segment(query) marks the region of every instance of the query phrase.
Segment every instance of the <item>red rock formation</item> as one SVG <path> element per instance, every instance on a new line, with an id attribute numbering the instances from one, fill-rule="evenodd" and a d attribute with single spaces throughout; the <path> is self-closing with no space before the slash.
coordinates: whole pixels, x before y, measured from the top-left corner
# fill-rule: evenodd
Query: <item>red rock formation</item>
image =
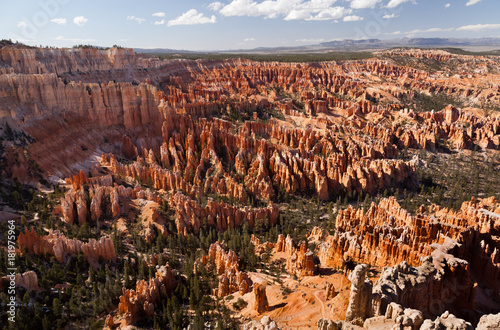
<path id="1" fill-rule="evenodd" d="M 351 287 L 349 301 L 346 313 L 346 321 L 355 324 L 359 326 L 363 325 L 364 321 L 371 313 L 372 287 L 372 282 L 366 279 L 366 269 L 367 267 L 364 263 L 356 266 L 354 270 L 350 273 L 348 278 L 351 283 Z"/>
<path id="2" fill-rule="evenodd" d="M 89 260 L 97 261 L 101 258 L 108 260 L 114 259 L 117 257 L 112 240 L 108 237 L 101 237 L 99 241 L 91 238 L 88 243 L 84 243 L 76 239 L 68 239 L 58 231 L 50 230 L 48 235 L 44 236 L 38 236 L 33 228 L 31 229 L 19 234 L 18 241 L 20 249 L 26 248 L 30 252 L 37 254 L 46 254 L 55 256 L 56 260 L 59 262 L 63 262 L 68 254 L 76 254 L 81 251 L 86 259 Z"/>
<path id="3" fill-rule="evenodd" d="M 277 243 L 273 243 L 269 242 L 261 243 L 259 239 L 252 235 L 251 243 L 254 247 L 254 253 L 260 256 L 267 252 L 286 252 L 286 268 L 289 273 L 299 276 L 313 276 L 316 268 L 314 264 L 314 253 L 307 248 L 307 242 L 302 242 L 298 249 L 294 247 L 292 239 L 289 234 L 285 240 L 283 235 L 279 235 Z"/>
<path id="4" fill-rule="evenodd" d="M 332 282 L 327 284 L 326 293 L 326 299 L 329 300 L 330 300 L 337 296 L 338 292 L 336 292 L 335 287 Z"/>
<path id="5" fill-rule="evenodd" d="M 240 208 L 224 203 L 218 203 L 209 197 L 206 206 L 201 206 L 196 202 L 179 192 L 169 198 L 169 206 L 176 211 L 176 224 L 178 232 L 186 235 L 190 229 L 197 233 L 203 223 L 202 219 L 207 219 L 209 225 L 214 226 L 220 231 L 236 228 L 248 222 L 249 227 L 253 228 L 256 222 L 266 218 L 270 225 L 274 225 L 278 219 L 278 207 L 272 202 L 265 208 L 251 208 L 247 206 Z"/>
<path id="6" fill-rule="evenodd" d="M 255 296 L 254 310 L 258 313 L 260 314 L 269 311 L 269 305 L 266 293 L 266 286 L 258 283 L 254 283 L 253 288 L 253 292 Z"/>
<path id="7" fill-rule="evenodd" d="M 235 252 L 231 250 L 226 252 L 218 241 L 210 246 L 208 254 L 195 262 L 195 272 L 201 264 L 202 265 L 210 269 L 215 266 L 214 270 L 218 276 L 219 284 L 215 294 L 219 297 L 224 297 L 234 292 L 238 292 L 242 295 L 250 291 L 250 289 L 252 282 L 247 273 L 239 270 L 239 263 L 238 258 Z"/>
<path id="8" fill-rule="evenodd" d="M 140 233 L 142 235 L 146 238 L 146 241 L 151 242 L 156 238 L 154 235 L 154 229 L 166 239 L 167 231 L 165 219 L 160 215 L 159 210 L 160 206 L 157 202 L 153 201 L 149 201 L 143 208 L 141 214 L 141 219 L 142 229 Z"/>
<path id="9" fill-rule="evenodd" d="M 292 253 L 288 259 L 287 258 L 286 268 L 289 273 L 294 274 L 298 276 L 310 276 L 314 275 L 315 268 L 314 263 L 314 253 L 307 248 L 307 242 L 302 242 L 298 250 L 294 248 Z"/>
<path id="10" fill-rule="evenodd" d="M 154 304 L 160 302 L 162 298 L 166 297 L 168 293 L 174 289 L 177 283 L 174 273 L 167 264 L 158 268 L 155 277 L 150 279 L 149 281 L 141 280 L 137 281 L 135 290 L 130 290 L 123 288 L 118 308 L 119 313 L 124 317 L 127 326 L 137 320 L 143 312 L 147 316 L 152 316 L 154 313 Z"/>
<path id="11" fill-rule="evenodd" d="M 35 291 L 39 289 L 38 284 L 38 279 L 36 273 L 33 271 L 28 271 L 21 274 L 22 273 L 16 273 L 15 280 L 16 286 L 19 286 L 24 288 L 29 291 L 34 290 L 36 290 Z"/>

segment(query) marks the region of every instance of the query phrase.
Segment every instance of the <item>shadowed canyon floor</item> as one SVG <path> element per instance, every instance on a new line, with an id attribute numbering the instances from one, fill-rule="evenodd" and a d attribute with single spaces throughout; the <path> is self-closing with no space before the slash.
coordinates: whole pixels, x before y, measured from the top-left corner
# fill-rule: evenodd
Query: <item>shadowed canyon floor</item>
<path id="1" fill-rule="evenodd" d="M 312 63 L 255 62 L 247 60 L 161 60 L 136 54 L 130 49 L 45 49 L 8 45 L 0 49 L 0 227 L 15 219 L 18 315 L 28 330 L 36 325 L 77 328 L 194 328 L 218 327 L 223 329 L 264 327 L 261 318 L 268 328 L 373 329 L 466 329 L 473 326 L 486 328 L 499 320 L 500 301 L 500 57 L 459 55 L 440 50 L 396 49 L 375 53 L 371 59 Z M 8 279 L 3 277 L 1 299 L 5 302 Z M 7 240 L 2 238 L 2 258 L 7 258 Z"/>

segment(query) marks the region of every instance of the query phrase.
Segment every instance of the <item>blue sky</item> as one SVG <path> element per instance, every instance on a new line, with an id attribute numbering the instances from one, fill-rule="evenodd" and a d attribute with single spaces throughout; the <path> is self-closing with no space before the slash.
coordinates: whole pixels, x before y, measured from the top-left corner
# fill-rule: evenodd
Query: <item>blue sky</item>
<path id="1" fill-rule="evenodd" d="M 193 50 L 214 50 L 305 45 L 340 39 L 355 39 L 370 38 L 387 39 L 409 37 L 500 37 L 500 0 L 222 0 L 218 1 L 128 0 L 66 0 L 12 1 L 2 0 L 0 15 L 0 39 L 9 38 L 33 45 L 68 47 L 78 44 L 90 44 L 102 46 L 121 45 L 127 47 L 184 49 Z"/>

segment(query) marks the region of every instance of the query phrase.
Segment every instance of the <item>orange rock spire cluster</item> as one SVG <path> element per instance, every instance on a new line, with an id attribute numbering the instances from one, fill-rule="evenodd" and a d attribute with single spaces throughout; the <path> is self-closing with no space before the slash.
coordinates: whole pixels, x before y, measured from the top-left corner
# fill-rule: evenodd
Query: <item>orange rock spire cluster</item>
<path id="1" fill-rule="evenodd" d="M 212 244 L 209 249 L 208 255 L 204 255 L 201 259 L 197 260 L 195 264 L 195 272 L 200 265 L 207 267 L 209 271 L 215 266 L 213 270 L 218 276 L 219 284 L 215 294 L 219 297 L 224 297 L 234 292 L 238 292 L 242 295 L 251 291 L 252 282 L 247 273 L 239 270 L 239 263 L 238 258 L 235 252 L 231 250 L 227 252 L 225 251 L 220 243 L 217 242 Z"/>
<path id="2" fill-rule="evenodd" d="M 72 255 L 77 254 L 81 251 L 87 260 L 98 261 L 101 257 L 105 260 L 109 260 L 117 258 L 114 246 L 111 238 L 102 236 L 99 240 L 91 239 L 86 243 L 76 239 L 69 239 L 58 231 L 50 230 L 48 235 L 44 236 L 40 236 L 32 229 L 19 234 L 18 239 L 19 246 L 21 250 L 25 248 L 30 252 L 37 254 L 46 254 L 54 256 L 58 262 L 63 262 L 67 255 Z"/>

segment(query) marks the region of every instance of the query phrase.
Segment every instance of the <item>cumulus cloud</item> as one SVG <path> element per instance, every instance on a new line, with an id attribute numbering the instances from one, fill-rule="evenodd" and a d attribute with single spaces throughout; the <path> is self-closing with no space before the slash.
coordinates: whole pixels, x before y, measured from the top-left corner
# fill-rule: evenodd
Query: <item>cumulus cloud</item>
<path id="1" fill-rule="evenodd" d="M 20 21 L 19 23 L 18 21 L 17 27 L 21 28 L 22 27 L 26 27 L 27 25 L 25 21 Z"/>
<path id="2" fill-rule="evenodd" d="M 492 29 L 500 29 L 500 24 L 478 24 L 474 25 L 468 25 L 457 28 L 457 31 L 478 31 Z"/>
<path id="3" fill-rule="evenodd" d="M 152 16 L 157 17 L 164 17 L 165 15 L 165 13 L 163 12 L 155 12 L 157 13 L 153 13 Z"/>
<path id="4" fill-rule="evenodd" d="M 83 16 L 78 16 L 73 19 L 74 24 L 75 24 L 80 27 L 84 26 L 87 23 L 88 19 Z"/>
<path id="5" fill-rule="evenodd" d="M 399 16 L 393 13 L 394 14 L 386 14 L 381 17 L 384 19 L 390 19 L 394 18 L 399 17 Z"/>
<path id="6" fill-rule="evenodd" d="M 145 21 L 145 19 L 133 16 L 127 16 L 127 18 L 126 19 L 131 21 L 135 21 L 139 24 L 140 24 Z"/>
<path id="7" fill-rule="evenodd" d="M 352 10 L 337 6 L 338 7 L 330 7 L 318 9 L 319 8 L 309 8 L 305 7 L 294 9 L 288 13 L 284 20 L 308 20 L 312 21 L 317 20 L 333 20 L 341 18 L 347 15 L 352 13 Z"/>
<path id="8" fill-rule="evenodd" d="M 351 3 L 351 8 L 358 9 L 370 8 L 374 8 L 380 1 L 381 0 L 352 0 Z"/>
<path id="9" fill-rule="evenodd" d="M 351 10 L 338 6 L 332 6 L 338 0 L 311 0 L 307 1 L 301 0 L 266 0 L 259 2 L 252 0 L 232 0 L 229 4 L 222 6 L 219 11 L 223 16 L 251 16 L 253 17 L 262 16 L 266 18 L 273 18 L 284 17 L 284 20 L 329 20 L 341 18 L 351 13 Z M 219 7 L 218 3 L 213 8 Z"/>
<path id="10" fill-rule="evenodd" d="M 205 14 L 201 13 L 198 13 L 196 9 L 192 9 L 184 13 L 175 19 L 168 21 L 167 25 L 169 26 L 182 25 L 189 25 L 215 23 L 217 22 L 217 18 L 213 15 L 209 18 L 203 15 Z"/>
<path id="11" fill-rule="evenodd" d="M 285 15 L 290 12 L 291 8 L 295 8 L 301 4 L 303 0 L 275 0 L 277 1 L 268 0 L 258 3 L 252 0 L 233 0 L 233 1 L 220 9 L 220 13 L 225 16 L 264 16 L 268 18 L 275 18 L 281 15 Z"/>
<path id="12" fill-rule="evenodd" d="M 444 5 L 444 8 L 449 8 L 451 5 L 451 3 L 448 3 Z"/>
<path id="13" fill-rule="evenodd" d="M 415 3 L 415 1 L 413 0 L 389 0 L 391 1 L 387 4 L 387 8 L 394 8 L 404 3 L 409 2 Z"/>
<path id="14" fill-rule="evenodd" d="M 349 15 L 351 16 L 347 16 L 342 19 L 344 20 L 342 21 L 347 22 L 361 21 L 365 18 L 355 15 Z"/>
<path id="15" fill-rule="evenodd" d="M 474 5 L 480 2 L 482 0 L 469 0 L 466 4 L 466 6 L 469 6 Z"/>
<path id="16" fill-rule="evenodd" d="M 252 37 L 250 38 L 245 38 L 244 41 L 247 42 L 251 42 L 256 40 L 256 39 Z"/>
<path id="17" fill-rule="evenodd" d="M 213 2 L 208 5 L 208 9 L 212 10 L 213 11 L 219 11 L 224 5 L 223 3 L 216 1 L 218 2 Z"/>
<path id="18" fill-rule="evenodd" d="M 162 21 L 156 21 L 155 20 L 154 25 L 162 25 L 166 23 L 165 19 L 160 20 Z"/>
<path id="19" fill-rule="evenodd" d="M 68 21 L 64 18 L 53 18 L 55 19 L 51 19 L 50 21 L 57 24 L 61 25 L 65 25 L 67 22 Z"/>

